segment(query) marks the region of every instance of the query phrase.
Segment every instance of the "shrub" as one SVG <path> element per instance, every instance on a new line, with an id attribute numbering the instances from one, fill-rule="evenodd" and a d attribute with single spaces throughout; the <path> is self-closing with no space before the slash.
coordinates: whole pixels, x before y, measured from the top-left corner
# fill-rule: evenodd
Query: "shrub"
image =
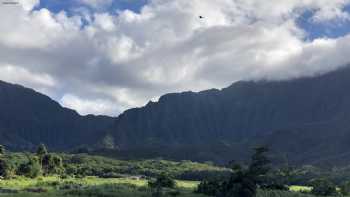
<path id="1" fill-rule="evenodd" d="M 194 192 L 199 193 L 205 194 L 211 196 L 216 196 L 218 194 L 221 187 L 221 186 L 220 182 L 216 181 L 208 181 L 204 180 L 206 181 L 202 181 L 198 186 L 197 190 Z"/>
<path id="2" fill-rule="evenodd" d="M 5 153 L 5 147 L 2 145 L 0 145 L 0 155 L 6 154 Z"/>
<path id="3" fill-rule="evenodd" d="M 20 165 L 17 171 L 18 174 L 21 175 L 31 178 L 35 178 L 41 175 L 42 173 L 42 169 L 38 158 L 36 157 L 31 157 L 33 158 L 29 158 L 29 161 Z"/>
<path id="4" fill-rule="evenodd" d="M 156 180 L 150 181 L 148 182 L 149 186 L 153 191 L 152 196 L 157 197 L 163 196 L 162 195 L 163 191 L 163 188 L 174 188 L 176 184 L 174 180 L 167 175 L 163 173 L 159 175 Z"/>
<path id="5" fill-rule="evenodd" d="M 42 157 L 42 167 L 45 174 L 45 175 L 54 174 L 61 174 L 63 171 L 63 165 L 62 158 L 56 155 L 51 154 L 47 154 Z"/>
<path id="6" fill-rule="evenodd" d="M 337 193 L 336 190 L 336 186 L 330 181 L 326 179 L 317 179 L 313 181 L 312 180 L 311 185 L 313 188 L 311 192 L 312 194 L 322 196 L 329 196 L 333 195 Z"/>
<path id="7" fill-rule="evenodd" d="M 0 162 L 0 176 L 7 179 L 13 177 L 15 174 L 15 169 L 14 165 L 7 160 L 3 159 L 1 159 Z"/>
<path id="8" fill-rule="evenodd" d="M 48 153 L 46 146 L 44 144 L 40 144 L 38 147 L 36 152 L 37 156 L 42 157 Z"/>
<path id="9" fill-rule="evenodd" d="M 350 181 L 346 182 L 340 185 L 340 191 L 342 195 L 346 196 L 350 194 L 350 182 L 348 182 Z"/>

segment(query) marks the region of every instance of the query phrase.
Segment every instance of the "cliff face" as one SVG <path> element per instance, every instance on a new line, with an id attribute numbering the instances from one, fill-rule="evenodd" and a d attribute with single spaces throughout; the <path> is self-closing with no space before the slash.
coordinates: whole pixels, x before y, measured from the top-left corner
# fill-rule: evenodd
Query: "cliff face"
<path id="1" fill-rule="evenodd" d="M 283 150 L 287 153 L 300 153 L 300 161 L 309 156 L 314 157 L 325 154 L 343 153 L 350 150 L 350 146 L 342 144 L 344 137 L 350 140 L 350 68 L 346 68 L 320 76 L 284 81 L 276 81 L 238 82 L 223 90 L 210 90 L 197 93 L 187 92 L 162 96 L 157 103 L 149 103 L 146 107 L 128 110 L 117 119 L 112 130 L 117 143 L 122 150 L 144 151 L 148 149 L 170 157 L 174 151 L 178 156 L 180 150 L 188 152 L 189 156 L 203 160 L 221 156 L 226 157 L 235 154 L 239 157 L 245 157 L 237 150 L 245 150 L 256 144 L 270 144 L 276 151 Z M 322 152 L 314 154 L 317 149 Z M 334 140 L 330 144 L 327 139 Z M 308 155 L 302 154 L 308 150 Z"/>
<path id="2" fill-rule="evenodd" d="M 60 106 L 59 104 L 48 97 L 32 90 L 21 86 L 7 83 L 0 81 L 0 143 L 5 145 L 9 148 L 16 149 L 26 149 L 34 147 L 43 142 L 53 149 L 67 149 L 84 144 L 88 144 L 96 141 L 97 137 L 103 136 L 107 128 L 112 124 L 113 118 L 98 116 L 81 116 L 74 111 Z"/>
<path id="3" fill-rule="evenodd" d="M 116 118 L 100 116 L 81 116 L 72 110 L 64 108 L 46 96 L 21 86 L 0 82 L 0 143 L 12 149 L 30 149 L 41 143 L 47 144 L 50 149 L 67 150 L 83 145 L 94 147 L 105 147 L 106 142 L 109 146 L 117 147 L 119 151 L 109 150 L 122 156 L 141 158 L 146 157 L 164 157 L 174 159 L 187 159 L 205 161 L 211 160 L 219 162 L 223 162 L 234 159 L 239 160 L 244 160 L 252 147 L 261 144 L 266 144 L 270 146 L 277 160 L 287 157 L 294 163 L 325 163 L 331 160 L 334 164 L 350 162 L 350 66 L 342 69 L 321 76 L 284 81 L 272 81 L 238 82 L 222 90 L 209 90 L 197 93 L 191 92 L 168 94 L 161 97 L 158 102 L 151 102 L 144 107 L 128 110 Z"/>

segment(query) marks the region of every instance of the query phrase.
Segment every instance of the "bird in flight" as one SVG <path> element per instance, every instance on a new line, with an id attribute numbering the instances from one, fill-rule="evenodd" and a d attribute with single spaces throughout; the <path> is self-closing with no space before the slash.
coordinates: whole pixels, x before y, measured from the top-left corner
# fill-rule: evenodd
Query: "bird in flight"
<path id="1" fill-rule="evenodd" d="M 200 19 L 204 19 L 204 17 L 200 15 L 199 17 Z"/>

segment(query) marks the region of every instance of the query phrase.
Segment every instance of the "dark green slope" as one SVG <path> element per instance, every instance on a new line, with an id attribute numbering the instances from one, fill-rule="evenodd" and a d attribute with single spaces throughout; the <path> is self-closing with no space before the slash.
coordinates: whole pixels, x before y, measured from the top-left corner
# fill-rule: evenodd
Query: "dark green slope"
<path id="1" fill-rule="evenodd" d="M 280 155 L 286 155 L 297 162 L 302 163 L 325 161 L 329 158 L 345 161 L 350 161 L 350 135 L 350 68 L 348 67 L 320 76 L 283 81 L 238 82 L 227 88 L 220 90 L 210 90 L 197 93 L 187 92 L 162 96 L 157 103 L 150 103 L 143 108 L 131 109 L 120 115 L 114 125 L 112 132 L 121 150 L 140 153 L 152 150 L 156 154 L 178 158 L 222 161 L 234 158 L 241 159 L 246 155 L 248 149 L 257 144 L 268 144 Z"/>
<path id="2" fill-rule="evenodd" d="M 39 143 L 46 143 L 51 149 L 66 150 L 83 145 L 95 146 L 100 145 L 107 133 L 109 144 L 112 137 L 120 151 L 117 152 L 110 150 L 115 155 L 131 157 L 156 157 L 160 156 L 175 159 L 187 159 L 204 161 L 211 160 L 223 162 L 233 159 L 242 160 L 248 157 L 250 148 L 258 144 L 267 144 L 271 146 L 277 161 L 284 161 L 287 157 L 290 162 L 298 163 L 327 164 L 347 164 L 350 160 L 350 66 L 342 69 L 319 76 L 285 81 L 272 81 L 238 82 L 225 89 L 219 90 L 214 89 L 197 93 L 191 92 L 175 93 L 162 96 L 158 102 L 151 102 L 144 107 L 128 110 L 115 119 L 102 116 L 81 116 L 72 110 L 61 107 L 58 103 L 46 96 L 21 86 L 0 82 L 0 143 L 14 149 L 25 149 L 32 148 Z"/>
<path id="3" fill-rule="evenodd" d="M 106 128 L 110 126 L 113 120 L 112 118 L 101 116 L 81 116 L 74 111 L 60 106 L 59 104 L 48 97 L 32 90 L 21 86 L 7 83 L 0 81 L 0 143 L 5 145 L 13 149 L 27 149 L 36 146 L 40 143 L 45 143 L 52 149 L 69 149 L 84 144 L 88 144 L 95 143 L 97 139 L 104 135 Z"/>

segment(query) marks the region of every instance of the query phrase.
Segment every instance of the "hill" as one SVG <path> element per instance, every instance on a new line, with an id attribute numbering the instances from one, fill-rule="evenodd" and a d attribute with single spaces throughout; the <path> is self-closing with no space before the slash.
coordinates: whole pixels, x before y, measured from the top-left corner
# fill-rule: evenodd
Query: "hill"
<path id="1" fill-rule="evenodd" d="M 315 164 L 346 165 L 350 160 L 350 94 L 348 90 L 350 86 L 350 66 L 335 71 L 318 76 L 281 81 L 241 81 L 221 90 L 213 89 L 200 92 L 188 92 L 167 94 L 161 97 L 158 102 L 150 102 L 144 107 L 127 110 L 117 118 L 101 116 L 81 116 L 73 110 L 64 108 L 48 97 L 32 90 L 16 85 L 0 82 L 0 143 L 11 149 L 31 149 L 39 143 L 46 143 L 51 150 L 68 150 L 85 145 L 95 147 L 103 142 L 116 147 L 119 151 L 113 150 L 94 151 L 98 154 L 128 158 L 148 158 L 161 157 L 178 160 L 214 161 L 224 163 L 232 159 L 246 161 L 253 146 L 265 144 L 271 147 L 275 161 L 283 162 L 288 161 L 297 164 Z"/>
<path id="2" fill-rule="evenodd" d="M 150 153 L 178 159 L 213 160 L 220 162 L 225 162 L 230 159 L 245 159 L 249 149 L 258 144 L 269 144 L 275 153 L 276 159 L 284 160 L 288 158 L 297 163 L 325 163 L 330 160 L 335 163 L 342 163 L 350 161 L 350 115 L 350 67 L 342 69 L 319 76 L 282 81 L 262 81 L 238 82 L 221 90 L 214 89 L 196 93 L 188 92 L 169 94 L 162 96 L 158 102 L 150 102 L 144 107 L 129 110 L 119 116 L 110 132 L 121 150 L 132 152 L 138 155 L 150 156 Z"/>
<path id="3" fill-rule="evenodd" d="M 113 118 L 102 116 L 81 116 L 76 112 L 70 109 L 64 108 L 50 98 L 31 89 L 16 85 L 0 81 L 0 143 L 6 146 L 10 149 L 31 149 L 41 143 L 45 143 L 52 149 L 65 150 L 85 144 L 95 143 L 97 139 L 104 135 L 106 130 L 113 122 Z"/>

